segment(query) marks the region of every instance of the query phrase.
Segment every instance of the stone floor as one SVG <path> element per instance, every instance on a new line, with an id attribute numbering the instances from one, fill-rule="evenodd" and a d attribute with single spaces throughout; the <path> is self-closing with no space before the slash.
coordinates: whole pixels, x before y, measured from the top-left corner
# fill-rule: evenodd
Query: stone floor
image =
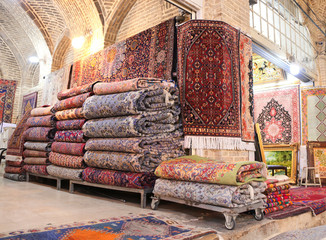
<path id="1" fill-rule="evenodd" d="M 205 240 L 212 239 L 268 239 L 278 233 L 299 229 L 304 229 L 325 224 L 326 214 L 324 213 L 314 218 L 310 212 L 297 217 L 281 220 L 269 220 L 265 219 L 261 221 L 254 220 L 253 216 L 248 214 L 241 214 L 237 219 L 236 224 L 236 228 L 231 231 L 224 228 L 224 216 L 219 213 L 165 201 L 161 202 L 157 211 L 151 210 L 149 203 L 145 209 L 140 208 L 140 198 L 139 194 L 130 193 L 76 185 L 74 194 L 68 193 L 68 183 L 63 182 L 63 186 L 61 190 L 56 190 L 55 181 L 53 180 L 41 178 L 37 179 L 33 178 L 31 182 L 16 182 L 3 178 L 0 172 L 0 233 L 45 226 L 58 225 L 80 221 L 98 220 L 104 218 L 135 215 L 149 213 L 170 218 L 182 224 L 211 229 L 215 230 L 217 234 L 212 234 L 201 239 Z"/>

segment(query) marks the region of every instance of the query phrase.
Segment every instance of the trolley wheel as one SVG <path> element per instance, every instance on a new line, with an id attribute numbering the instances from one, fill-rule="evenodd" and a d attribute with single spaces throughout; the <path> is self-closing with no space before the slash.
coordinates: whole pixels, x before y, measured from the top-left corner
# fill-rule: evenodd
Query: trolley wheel
<path id="1" fill-rule="evenodd" d="M 158 208 L 158 206 L 160 202 L 160 200 L 156 199 L 153 198 L 151 204 L 151 209 L 153 210 L 157 210 Z"/>
<path id="2" fill-rule="evenodd" d="M 231 222 L 225 221 L 225 225 L 226 229 L 231 230 L 233 230 L 235 226 L 235 221 L 232 217 L 230 221 Z"/>
<path id="3" fill-rule="evenodd" d="M 255 211 L 254 218 L 258 221 L 259 221 L 263 220 L 264 216 L 263 210 L 261 209 L 255 209 Z"/>

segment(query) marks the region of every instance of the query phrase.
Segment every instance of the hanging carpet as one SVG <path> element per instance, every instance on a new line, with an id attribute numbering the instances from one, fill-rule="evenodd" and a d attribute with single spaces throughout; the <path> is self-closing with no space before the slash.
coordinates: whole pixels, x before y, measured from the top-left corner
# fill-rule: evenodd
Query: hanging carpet
<path id="1" fill-rule="evenodd" d="M 56 126 L 57 130 L 77 130 L 82 129 L 82 127 L 84 124 L 86 120 L 84 119 L 76 119 L 72 120 L 66 120 L 58 121 L 56 122 Z"/>
<path id="2" fill-rule="evenodd" d="M 0 122 L 12 123 L 12 118 L 14 105 L 15 95 L 17 83 L 16 81 L 0 79 L 0 107 L 1 105 L 0 112 Z"/>

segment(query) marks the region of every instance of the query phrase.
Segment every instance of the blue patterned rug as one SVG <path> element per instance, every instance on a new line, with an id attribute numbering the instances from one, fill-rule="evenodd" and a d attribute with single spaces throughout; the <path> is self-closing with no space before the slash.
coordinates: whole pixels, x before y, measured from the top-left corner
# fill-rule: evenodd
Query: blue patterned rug
<path id="1" fill-rule="evenodd" d="M 181 239 L 191 239 L 215 232 L 208 229 L 203 229 L 181 225 L 172 220 L 156 216 L 145 215 L 141 215 L 137 217 L 123 217 L 106 219 L 102 219 L 98 221 L 91 221 L 84 223 L 79 223 L 67 224 L 56 227 L 50 226 L 44 228 L 32 229 L 25 231 L 17 231 L 4 234 L 0 234 L 1 240 L 16 240 L 20 239 L 29 240 L 85 240 L 91 240 L 93 239 L 100 240 L 155 240 L 166 239 L 164 240 Z"/>

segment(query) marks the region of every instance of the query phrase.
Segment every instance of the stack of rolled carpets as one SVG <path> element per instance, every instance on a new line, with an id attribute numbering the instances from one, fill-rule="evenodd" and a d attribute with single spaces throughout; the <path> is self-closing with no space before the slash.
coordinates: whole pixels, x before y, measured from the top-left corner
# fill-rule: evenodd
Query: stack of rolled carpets
<path id="1" fill-rule="evenodd" d="M 83 180 L 94 183 L 140 188 L 152 187 L 155 179 L 153 172 L 161 161 L 180 156 L 184 154 L 182 147 L 183 143 L 181 128 L 179 117 L 180 113 L 178 94 L 173 82 L 159 79 L 147 78 L 139 78 L 113 83 L 95 83 L 94 88 L 95 95 L 87 99 L 83 106 L 83 112 L 88 120 L 83 127 L 84 136 L 91 138 L 86 143 L 86 151 L 84 159 L 89 168 L 85 169 L 83 173 Z"/>
<path id="2" fill-rule="evenodd" d="M 25 171 L 23 168 L 23 151 L 24 147 L 23 146 L 24 142 L 23 133 L 28 127 L 26 123 L 28 119 L 30 116 L 30 111 L 27 111 L 23 117 L 18 124 L 8 142 L 6 157 L 6 165 L 5 169 L 4 178 L 5 178 L 17 181 L 24 181 L 26 180 L 25 175 Z"/>
<path id="3" fill-rule="evenodd" d="M 240 207 L 264 201 L 266 197 L 263 193 L 266 188 L 264 173 L 266 172 L 264 163 L 256 162 L 247 162 L 229 163 L 219 162 L 206 158 L 193 155 L 194 156 L 185 156 L 162 162 L 155 171 L 156 176 L 161 177 L 156 180 L 153 192 L 156 196 L 162 196 L 185 200 L 196 203 L 207 204 L 226 207 Z"/>
<path id="4" fill-rule="evenodd" d="M 24 168 L 27 172 L 44 175 L 48 175 L 46 168 L 49 164 L 49 153 L 51 150 L 51 144 L 52 144 L 56 129 L 55 128 L 55 118 L 53 112 L 52 106 L 42 106 L 44 107 L 35 108 L 31 111 L 31 115 L 28 119 L 26 123 L 29 128 L 24 132 L 24 137 L 25 141 L 24 146 L 25 149 L 23 153 L 24 161 Z"/>
<path id="5" fill-rule="evenodd" d="M 264 182 L 268 185 L 267 186 L 265 193 L 267 197 L 267 198 L 266 202 L 267 206 L 264 212 L 266 214 L 277 211 L 281 210 L 292 205 L 292 197 L 290 193 L 289 177 L 288 179 L 288 177 L 284 175 L 284 176 L 271 177 Z"/>
<path id="6" fill-rule="evenodd" d="M 89 84 L 82 86 L 66 90 L 59 92 L 57 96 L 59 101 L 54 105 L 55 115 L 58 120 L 56 124 L 57 131 L 54 138 L 55 141 L 52 145 L 52 150 L 49 159 L 53 165 L 48 166 L 47 170 L 50 175 L 64 179 L 81 180 L 81 175 L 82 171 L 86 166 L 83 160 L 84 150 L 86 139 L 85 141 L 84 135 L 81 129 L 85 122 L 85 118 L 82 112 L 82 106 L 86 99 L 92 95 L 93 84 Z"/>

